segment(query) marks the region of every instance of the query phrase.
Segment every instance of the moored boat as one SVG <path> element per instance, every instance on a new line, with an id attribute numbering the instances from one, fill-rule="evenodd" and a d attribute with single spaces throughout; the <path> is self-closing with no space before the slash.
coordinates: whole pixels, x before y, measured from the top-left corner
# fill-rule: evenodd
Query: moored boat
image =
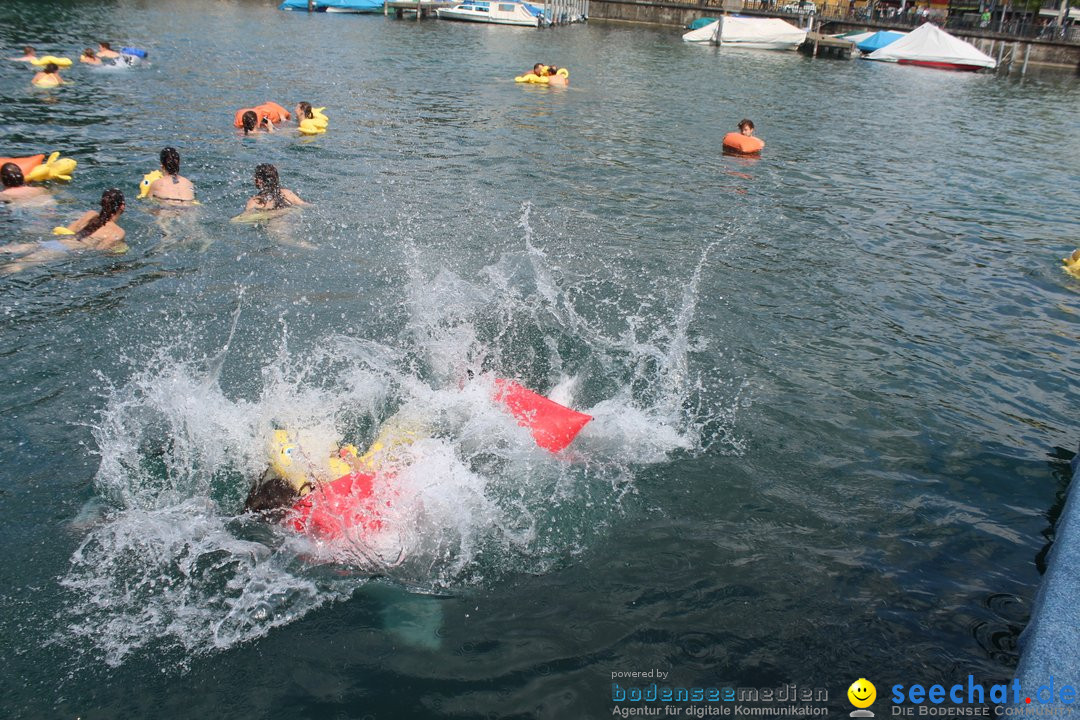
<path id="1" fill-rule="evenodd" d="M 525 2 L 500 2 L 492 0 L 467 0 L 451 8 L 440 8 L 436 11 L 439 18 L 444 19 L 512 25 L 538 27 L 542 20 L 543 14 L 540 8 Z"/>
<path id="2" fill-rule="evenodd" d="M 755 18 L 733 15 L 724 17 L 720 40 L 720 44 L 749 48 L 775 50 L 795 50 L 803 43 L 806 37 L 806 31 L 778 18 Z M 681 37 L 685 42 L 702 43 L 714 42 L 719 20 L 685 34 Z"/>
<path id="3" fill-rule="evenodd" d="M 978 50 L 975 46 L 942 30 L 931 23 L 926 23 L 902 38 L 868 55 L 868 59 L 941 69 L 965 71 L 975 71 L 995 68 L 997 64 L 994 59 Z"/>

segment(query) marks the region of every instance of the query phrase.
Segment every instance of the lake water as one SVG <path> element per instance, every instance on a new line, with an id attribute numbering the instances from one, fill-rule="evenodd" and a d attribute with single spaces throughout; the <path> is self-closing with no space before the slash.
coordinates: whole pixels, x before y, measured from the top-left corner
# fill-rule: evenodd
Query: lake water
<path id="1" fill-rule="evenodd" d="M 1080 244 L 1080 81 L 1068 72 L 1001 77 L 683 45 L 676 30 L 594 23 L 548 31 L 276 11 L 273 2 L 48 2 L 6 2 L 0 10 L 5 56 L 24 44 L 72 57 L 99 38 L 148 49 L 150 65 L 124 70 L 69 69 L 62 89 L 31 91 L 26 67 L 5 61 L 0 76 L 4 156 L 59 150 L 80 162 L 72 182 L 51 187 L 55 205 L 0 211 L 0 243 L 42 240 L 117 185 L 128 195 L 126 255 L 74 255 L 0 278 L 0 552 L 1 715 L 8 717 L 538 717 L 610 717 L 613 673 L 662 669 L 675 687 L 827 687 L 832 712 L 850 711 L 843 692 L 859 676 L 878 686 L 1010 678 L 1078 434 L 1080 282 L 1062 272 L 1059 259 Z M 304 539 L 239 513 L 250 482 L 266 464 L 266 442 L 274 427 L 301 428 L 315 442 L 369 444 L 379 424 L 402 409 L 432 425 L 397 476 L 395 556 L 366 550 L 323 557 Z M 563 456 L 549 456 L 488 399 L 494 376 L 514 378 L 596 417 Z M 330 132 L 305 139 L 292 127 L 244 140 L 230 125 L 234 109 L 265 101 L 326 105 Z M 267 226 L 228 223 L 253 192 L 252 171 L 266 161 L 313 207 Z M 170 212 L 133 197 L 163 146 L 177 146 L 202 206 Z M 760 161 L 722 156 L 719 139 L 747 116 L 768 145 Z M 569 89 L 517 86 L 510 79 L 539 60 L 570 68 Z"/>

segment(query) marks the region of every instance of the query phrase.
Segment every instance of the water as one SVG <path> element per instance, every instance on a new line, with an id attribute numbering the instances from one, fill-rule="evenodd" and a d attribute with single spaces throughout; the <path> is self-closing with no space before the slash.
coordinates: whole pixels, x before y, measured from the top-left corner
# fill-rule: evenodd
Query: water
<path id="1" fill-rule="evenodd" d="M 828 686 L 833 710 L 847 712 L 842 691 L 860 675 L 878 684 L 1009 678 L 1076 439 L 1078 284 L 1057 266 L 1080 238 L 1079 83 L 1068 73 L 1033 74 L 1022 80 L 684 46 L 673 31 L 596 24 L 546 31 L 277 12 L 271 3 L 7 2 L 0 13 L 5 54 L 26 43 L 70 57 L 99 38 L 147 48 L 152 64 L 123 72 L 71 68 L 66 88 L 32 92 L 26 69 L 8 62 L 0 75 L 6 155 L 60 150 L 79 161 L 74 183 L 53 188 L 55 206 L 0 211 L 3 242 L 37 241 L 118 185 L 129 195 L 127 256 L 73 256 L 5 277 L 0 284 L 2 374 L 0 526 L 4 716 L 608 717 L 611 672 L 664 668 L 672 685 Z M 434 428 L 399 469 L 392 544 L 327 550 L 238 513 L 274 426 L 302 427 L 310 443 L 370 442 L 379 424 L 403 410 Z M 487 399 L 493 376 L 512 377 L 596 416 L 565 457 L 549 457 Z M 233 109 L 266 100 L 328 106 L 330 133 L 303 139 L 292 130 L 241 140 L 230 126 Z M 252 189 L 256 163 L 276 163 L 287 186 L 315 205 L 278 226 L 230 225 Z M 203 205 L 171 216 L 133 198 L 162 146 L 175 144 Z M 722 157 L 717 141 L 745 115 L 769 145 L 761 161 Z M 569 90 L 514 86 L 508 79 L 539 60 L 571 68 Z"/>

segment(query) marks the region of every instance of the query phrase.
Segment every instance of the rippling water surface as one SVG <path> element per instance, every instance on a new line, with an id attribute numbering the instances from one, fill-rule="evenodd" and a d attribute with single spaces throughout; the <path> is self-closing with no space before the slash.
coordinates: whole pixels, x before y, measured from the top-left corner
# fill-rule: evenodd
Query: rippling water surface
<path id="1" fill-rule="evenodd" d="M 1039 576 L 1038 565 L 1077 438 L 1080 283 L 1061 272 L 1058 259 L 1080 244 L 1080 82 L 1058 72 L 1008 78 L 685 46 L 674 31 L 595 23 L 550 31 L 275 11 L 273 2 L 7 2 L 0 10 L 5 55 L 25 43 L 69 57 L 98 39 L 147 48 L 151 64 L 127 70 L 68 69 L 62 89 L 31 91 L 26 67 L 8 61 L 0 70 L 4 156 L 61 150 L 80 162 L 73 183 L 51 187 L 54 205 L 0 210 L 0 242 L 35 242 L 91 206 L 110 185 L 128 193 L 126 256 L 68 256 L 0 278 L 0 526 L 4 717 L 608 717 L 612 672 L 662 668 L 680 686 L 827 686 L 836 711 L 853 678 L 888 684 L 1009 678 Z M 393 546 L 330 552 L 239 513 L 274 426 L 300 427 L 311 444 L 370 443 L 379 424 L 401 411 L 432 428 L 397 474 Z M 550 457 L 488 400 L 493 376 L 511 377 L 596 416 L 565 456 Z M 243 140 L 230 125 L 233 110 L 266 100 L 327 106 L 331 132 L 306 139 L 291 129 Z M 271 161 L 310 208 L 278 224 L 235 225 L 257 163 Z M 180 213 L 133 199 L 163 145 L 176 145 L 203 205 Z M 746 115 L 769 144 L 760 161 L 723 157 L 718 141 Z M 539 60 L 570 67 L 570 88 L 519 87 L 508 79 Z"/>

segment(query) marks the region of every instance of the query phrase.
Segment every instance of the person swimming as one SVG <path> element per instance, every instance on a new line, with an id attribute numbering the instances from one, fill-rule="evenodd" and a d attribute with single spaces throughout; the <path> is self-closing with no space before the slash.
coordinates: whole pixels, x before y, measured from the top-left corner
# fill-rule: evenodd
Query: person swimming
<path id="1" fill-rule="evenodd" d="M 73 251 L 90 250 L 124 252 L 128 248 L 123 242 L 125 231 L 115 223 L 125 209 L 124 195 L 119 189 L 113 188 L 102 192 L 100 211 L 89 210 L 77 220 L 66 227 L 60 237 L 39 243 L 18 243 L 0 247 L 0 253 L 18 255 L 16 261 L 5 266 L 2 271 L 8 274 L 20 271 L 27 266 L 53 260 Z"/>
<path id="2" fill-rule="evenodd" d="M 31 62 L 37 59 L 36 50 L 31 46 L 24 46 L 23 51 L 23 56 L 19 57 L 9 58 L 9 60 L 27 62 Z"/>
<path id="3" fill-rule="evenodd" d="M 157 199 L 174 203 L 183 204 L 192 203 L 195 199 L 195 192 L 193 183 L 179 174 L 180 164 L 180 157 L 178 151 L 172 147 L 166 147 L 160 151 L 161 170 L 164 176 L 150 184 L 149 195 Z"/>
<path id="4" fill-rule="evenodd" d="M 275 166 L 271 164 L 260 164 L 255 168 L 254 177 L 254 183 L 259 192 L 247 201 L 245 212 L 256 210 L 277 210 L 295 206 L 300 206 L 308 204 L 291 191 L 280 186 L 279 174 Z"/>
<path id="5" fill-rule="evenodd" d="M 247 110 L 241 117 L 241 125 L 245 136 L 254 132 L 274 132 L 274 126 L 269 117 L 265 116 L 259 117 L 254 110 Z"/>
<path id="6" fill-rule="evenodd" d="M 86 48 L 80 56 L 79 62 L 94 65 L 101 65 L 102 61 L 91 48 Z"/>
<path id="7" fill-rule="evenodd" d="M 42 71 L 38 72 L 32 79 L 32 84 L 39 87 L 54 87 L 62 84 L 65 82 L 59 74 L 59 66 L 50 62 L 45 65 Z"/>
<path id="8" fill-rule="evenodd" d="M 300 123 L 307 119 L 313 119 L 315 117 L 311 103 L 303 101 L 300 101 L 296 107 L 295 113 L 297 118 L 297 122 Z"/>
<path id="9" fill-rule="evenodd" d="M 750 137 L 754 136 L 755 128 L 754 123 L 748 119 L 742 119 L 737 126 L 742 135 Z"/>
<path id="10" fill-rule="evenodd" d="M 116 59 L 120 57 L 120 53 L 113 50 L 108 42 L 99 42 L 99 47 L 97 53 L 97 57 L 105 59 Z"/>
<path id="11" fill-rule="evenodd" d="M 4 187 L 0 194 L 0 201 L 7 202 L 14 202 L 40 196 L 47 192 L 42 188 L 27 185 L 21 169 L 16 163 L 9 162 L 0 166 L 0 183 Z"/>
<path id="12" fill-rule="evenodd" d="M 553 65 L 551 65 L 546 67 L 547 71 L 546 76 L 548 79 L 548 85 L 567 86 L 568 84 L 568 78 L 565 73 L 561 75 L 558 73 L 560 68 Z"/>

